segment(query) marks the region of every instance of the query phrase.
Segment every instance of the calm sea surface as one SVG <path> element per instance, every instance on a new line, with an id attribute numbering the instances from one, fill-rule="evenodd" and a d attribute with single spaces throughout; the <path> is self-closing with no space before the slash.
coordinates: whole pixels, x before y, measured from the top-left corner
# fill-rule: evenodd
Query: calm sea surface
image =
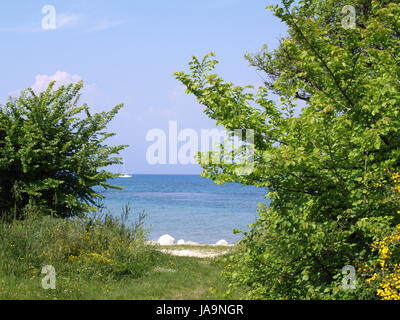
<path id="1" fill-rule="evenodd" d="M 242 236 L 241 234 L 233 235 L 233 228 L 248 230 L 247 226 L 255 221 L 257 217 L 256 211 L 258 202 L 264 202 L 265 189 L 256 188 L 232 183 L 221 186 L 214 184 L 211 180 L 195 175 L 135 175 L 131 178 L 116 178 L 108 182 L 114 185 L 123 186 L 124 190 L 106 190 L 101 192 L 106 198 L 103 202 L 113 214 L 119 216 L 124 205 L 129 202 L 132 209 L 131 222 L 137 218 L 138 213 L 144 210 L 147 214 L 146 227 L 149 231 L 148 239 L 157 240 L 161 235 L 168 234 L 174 237 L 176 241 L 180 239 L 202 243 L 214 243 L 223 238 L 230 243 L 237 242 Z"/>

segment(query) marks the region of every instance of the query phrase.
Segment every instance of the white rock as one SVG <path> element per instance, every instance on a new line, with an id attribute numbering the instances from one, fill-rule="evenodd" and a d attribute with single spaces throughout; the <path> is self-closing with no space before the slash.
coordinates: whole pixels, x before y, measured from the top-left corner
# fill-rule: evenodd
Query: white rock
<path id="1" fill-rule="evenodd" d="M 184 245 L 185 243 L 186 242 L 182 239 L 181 239 L 177 241 L 177 245 Z"/>
<path id="2" fill-rule="evenodd" d="M 198 242 L 188 241 L 184 244 L 191 245 L 199 245 L 199 243 Z"/>
<path id="3" fill-rule="evenodd" d="M 174 240 L 176 240 L 171 236 L 167 234 L 166 234 L 162 236 L 158 239 L 157 243 L 161 245 L 170 245 L 174 244 Z"/>
<path id="4" fill-rule="evenodd" d="M 226 240 L 222 239 L 220 240 L 217 242 L 216 241 L 216 245 L 221 246 L 227 246 L 228 244 L 228 242 Z"/>

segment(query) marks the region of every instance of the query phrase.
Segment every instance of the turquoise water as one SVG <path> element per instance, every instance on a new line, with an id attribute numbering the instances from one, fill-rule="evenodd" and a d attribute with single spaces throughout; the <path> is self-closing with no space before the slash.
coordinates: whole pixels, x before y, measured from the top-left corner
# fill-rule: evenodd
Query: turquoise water
<path id="1" fill-rule="evenodd" d="M 176 241 L 180 239 L 202 243 L 214 243 L 223 238 L 230 243 L 237 242 L 242 236 L 241 234 L 233 235 L 233 228 L 248 230 L 247 226 L 255 221 L 257 214 L 256 210 L 258 202 L 267 202 L 264 198 L 265 190 L 248 186 L 244 187 L 239 184 L 232 183 L 221 186 L 214 184 L 211 180 L 203 178 L 197 175 L 135 175 L 131 178 L 117 178 L 110 181 L 111 184 L 124 187 L 124 190 L 106 190 L 101 192 L 106 198 L 103 202 L 114 215 L 120 215 L 122 206 L 129 202 L 133 211 L 131 222 L 135 219 L 138 213 L 144 210 L 147 214 L 146 227 L 149 231 L 148 239 L 157 240 L 161 235 L 168 234 L 174 237 Z"/>

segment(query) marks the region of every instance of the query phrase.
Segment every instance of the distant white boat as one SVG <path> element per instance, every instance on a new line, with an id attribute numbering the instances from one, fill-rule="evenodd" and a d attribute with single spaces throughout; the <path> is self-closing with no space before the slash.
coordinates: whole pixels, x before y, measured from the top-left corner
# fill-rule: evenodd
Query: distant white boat
<path id="1" fill-rule="evenodd" d="M 118 176 L 121 178 L 131 178 L 132 176 L 133 175 L 129 174 L 124 173 Z M 123 172 L 126 172 L 125 167 L 125 163 L 123 163 Z"/>
<path id="2" fill-rule="evenodd" d="M 123 178 L 129 178 L 133 176 L 130 174 L 123 174 L 118 177 Z"/>

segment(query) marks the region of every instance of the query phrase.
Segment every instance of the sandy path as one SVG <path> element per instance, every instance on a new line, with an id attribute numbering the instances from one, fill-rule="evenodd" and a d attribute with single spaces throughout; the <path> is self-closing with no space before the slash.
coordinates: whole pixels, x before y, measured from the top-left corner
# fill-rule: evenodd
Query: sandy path
<path id="1" fill-rule="evenodd" d="M 160 251 L 164 253 L 170 254 L 176 256 L 197 257 L 201 258 L 216 257 L 227 253 L 230 251 L 217 251 L 219 252 L 214 251 L 210 251 L 193 249 L 176 249 L 178 250 L 170 249 L 161 249 Z"/>

